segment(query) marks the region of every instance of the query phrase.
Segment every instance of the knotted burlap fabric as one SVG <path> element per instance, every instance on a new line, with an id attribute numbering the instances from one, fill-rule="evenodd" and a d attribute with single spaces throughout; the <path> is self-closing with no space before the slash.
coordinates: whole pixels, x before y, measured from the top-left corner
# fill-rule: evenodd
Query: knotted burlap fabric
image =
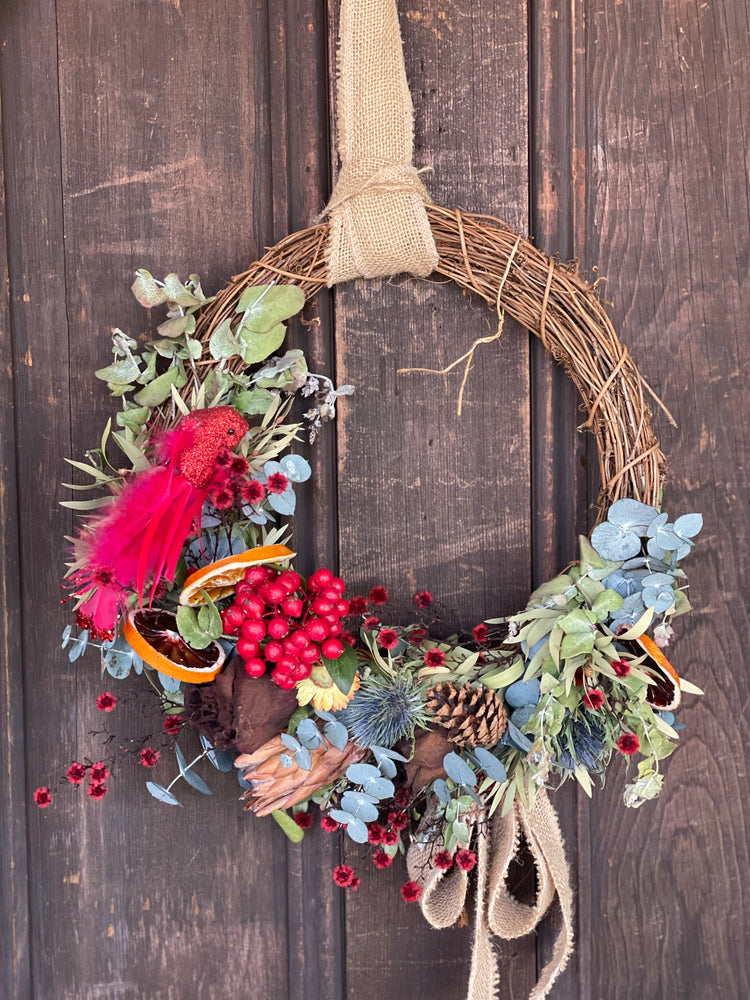
<path id="1" fill-rule="evenodd" d="M 407 83 L 395 0 L 342 0 L 340 17 L 337 102 L 338 145 L 342 166 L 336 187 L 324 214 L 331 218 L 328 252 L 328 286 L 358 277 L 373 278 L 407 272 L 424 278 L 437 267 L 438 256 L 425 209 L 428 196 L 412 163 L 413 141 L 413 108 Z"/>
<path id="2" fill-rule="evenodd" d="M 556 814 L 543 789 L 529 811 L 518 800 L 505 817 L 495 815 L 491 821 L 474 816 L 472 833 L 477 847 L 475 926 L 468 1000 L 498 1000 L 498 969 L 491 934 L 507 940 L 520 937 L 534 930 L 558 894 L 563 922 L 549 962 L 544 968 L 528 1000 L 543 1000 L 548 994 L 556 978 L 566 965 L 573 948 L 573 900 L 563 842 Z M 433 927 L 445 928 L 457 922 L 464 910 L 469 876 L 455 866 L 445 872 L 432 866 L 424 854 L 442 848 L 433 842 L 428 849 L 416 842 L 408 849 L 407 862 L 410 876 L 422 886 L 421 905 L 424 916 Z M 521 833 L 525 837 L 537 871 L 538 888 L 534 905 L 520 903 L 509 891 L 506 882 L 510 865 L 518 850 Z M 420 832 L 428 835 L 436 811 L 431 807 L 420 825 Z"/>

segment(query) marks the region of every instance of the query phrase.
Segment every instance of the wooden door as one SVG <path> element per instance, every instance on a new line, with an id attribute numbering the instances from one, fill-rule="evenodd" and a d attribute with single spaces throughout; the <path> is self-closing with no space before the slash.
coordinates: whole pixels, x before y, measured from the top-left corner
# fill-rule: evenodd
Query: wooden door
<path id="1" fill-rule="evenodd" d="M 2 579 L 2 788 L 0 984 L 2 995 L 23 1000 L 148 1000 L 459 998 L 466 988 L 470 931 L 431 931 L 398 894 L 403 871 L 366 872 L 359 892 L 342 895 L 329 876 L 338 859 L 360 855 L 319 831 L 294 848 L 274 825 L 243 815 L 232 781 L 171 811 L 148 798 L 139 774 L 123 771 L 102 803 L 60 789 L 52 809 L 38 810 L 30 796 L 72 759 L 93 752 L 100 682 L 95 656 L 71 665 L 58 647 L 67 612 L 59 603 L 62 544 L 72 519 L 58 504 L 64 456 L 78 456 L 95 444 L 112 407 L 92 372 L 108 362 L 110 328 L 143 331 L 143 315 L 128 291 L 135 267 L 200 274 L 211 291 L 286 233 L 309 224 L 330 194 L 334 0 L 7 0 L 0 12 L 4 223 L 1 233 L 0 352 L 2 356 L 0 520 L 5 569 Z M 404 0 L 399 8 L 416 118 L 416 158 L 435 202 L 500 216 L 552 253 L 579 258 L 585 273 L 601 276 L 621 337 L 680 425 L 658 424 L 671 464 L 667 506 L 704 512 L 707 526 L 690 567 L 695 614 L 681 630 L 674 654 L 707 694 L 685 706 L 685 743 L 670 763 L 664 796 L 634 813 L 623 809 L 617 773 L 590 801 L 569 786 L 557 796 L 578 897 L 576 954 L 553 995 L 561 1000 L 673 1000 L 706 996 L 736 1000 L 750 995 L 747 949 L 747 708 L 748 418 L 746 339 L 750 294 L 746 147 L 750 132 L 748 7 L 742 0 L 636 2 L 632 0 Z M 401 280 L 355 284 L 319 298 L 317 324 L 292 331 L 320 369 L 358 387 L 314 452 L 314 476 L 295 527 L 303 566 L 335 561 L 356 590 L 387 581 L 395 616 L 407 609 L 412 591 L 426 586 L 440 598 L 447 618 L 465 626 L 520 607 L 532 585 L 567 564 L 595 493 L 573 390 L 530 338 L 513 324 L 476 358 L 461 418 L 455 415 L 459 376 L 396 375 L 401 366 L 443 367 L 487 330 L 487 315 L 452 287 Z M 554 940 L 554 915 L 537 936 L 503 945 L 502 996 L 526 997 Z M 120 735 L 143 726 L 142 699 L 123 687 L 117 715 Z"/>

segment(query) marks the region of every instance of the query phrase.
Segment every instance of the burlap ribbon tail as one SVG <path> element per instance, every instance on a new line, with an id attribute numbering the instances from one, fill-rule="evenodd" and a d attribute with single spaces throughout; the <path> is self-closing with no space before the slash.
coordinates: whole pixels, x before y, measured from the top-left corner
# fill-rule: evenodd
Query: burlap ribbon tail
<path id="1" fill-rule="evenodd" d="M 523 936 L 536 928 L 557 894 L 562 912 L 562 926 L 549 961 L 528 1000 L 543 1000 L 567 963 L 573 947 L 573 899 L 564 847 L 557 817 L 545 791 L 541 789 L 531 810 L 527 810 L 518 800 L 504 818 L 497 813 L 491 820 L 475 820 L 473 833 L 478 855 L 476 871 L 476 908 L 472 960 L 467 1000 L 498 1000 L 498 968 L 492 940 L 492 934 L 507 940 Z M 421 846 L 417 839 L 408 850 L 407 861 L 410 876 L 422 886 L 421 905 L 424 916 L 434 928 L 444 928 L 455 924 L 463 914 L 470 876 L 454 866 L 447 873 L 430 864 L 425 852 L 433 856 L 437 845 Z M 534 905 L 520 903 L 508 890 L 507 879 L 510 865 L 518 850 L 521 833 L 525 837 L 537 871 L 538 887 Z M 429 809 L 420 826 L 420 832 L 426 833 L 434 818 Z"/>
<path id="2" fill-rule="evenodd" d="M 373 278 L 407 272 L 424 278 L 434 270 L 439 259 L 425 209 L 428 196 L 412 163 L 413 141 L 413 108 L 407 83 L 395 0 L 341 0 L 336 111 L 339 149 L 342 166 L 334 192 L 323 214 L 329 217 L 328 286 L 358 277 Z"/>

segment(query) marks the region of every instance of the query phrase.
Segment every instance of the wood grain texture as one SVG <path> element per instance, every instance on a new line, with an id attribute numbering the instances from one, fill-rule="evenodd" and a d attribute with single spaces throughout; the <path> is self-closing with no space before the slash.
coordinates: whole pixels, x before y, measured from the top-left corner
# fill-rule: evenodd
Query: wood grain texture
<path id="1" fill-rule="evenodd" d="M 673 659 L 680 671 L 706 689 L 705 699 L 686 698 L 684 743 L 669 763 L 663 798 L 633 815 L 619 813 L 620 775 L 614 774 L 588 814 L 591 840 L 591 911 L 600 917 L 591 944 L 591 997 L 598 997 L 606 979 L 618 983 L 617 998 L 734 998 L 750 994 L 746 952 L 749 926 L 746 895 L 748 864 L 747 729 L 748 678 L 742 639 L 748 627 L 744 582 L 749 562 L 747 504 L 748 388 L 745 334 L 748 309 L 749 215 L 744 156 L 750 125 L 746 86 L 750 48 L 747 6 L 743 2 L 642 5 L 597 2 L 586 2 L 587 262 L 598 259 L 624 340 L 677 419 L 677 432 L 660 423 L 673 474 L 665 496 L 666 510 L 704 512 L 705 530 L 687 568 L 696 615 L 679 624 Z"/>
<path id="2" fill-rule="evenodd" d="M 0 151 L 0 370 L 3 374 L 5 388 L 0 396 L 0 549 L 4 556 L 0 574 L 0 704 L 2 708 L 2 738 L 0 742 L 0 772 L 3 776 L 0 804 L 0 898 L 4 902 L 3 933 L 0 937 L 0 989 L 5 997 L 19 996 L 31 993 L 29 935 L 28 874 L 23 705 L 22 642 L 22 606 L 19 570 L 18 505 L 16 466 L 16 449 L 14 361 L 6 229 L 5 192 L 3 158 Z M 2 127 L 2 110 L 0 106 L 0 132 Z"/>
<path id="3" fill-rule="evenodd" d="M 69 614 L 59 606 L 60 541 L 72 521 L 57 505 L 64 457 L 93 446 L 111 408 L 92 371 L 108 361 L 111 326 L 139 335 L 150 323 L 127 288 L 135 267 L 200 272 L 209 291 L 290 230 L 309 224 L 331 190 L 329 69 L 337 12 L 334 0 L 216 0 L 111 0 L 106 4 L 12 0 L 0 10 L 4 224 L 0 260 L 0 361 L 7 380 L 0 401 L 0 509 L 2 633 L 3 804 L 0 810 L 1 994 L 15 1000 L 148 1000 L 452 998 L 464 995 L 470 931 L 433 932 L 398 894 L 404 871 L 374 872 L 367 850 L 345 848 L 363 878 L 359 893 L 343 893 L 329 879 L 342 848 L 318 830 L 293 848 L 271 822 L 255 822 L 241 812 L 233 785 L 203 768 L 216 794 L 210 803 L 186 792 L 183 811 L 148 803 L 140 769 L 123 768 L 101 804 L 55 781 L 70 757 L 99 756 L 96 657 L 70 666 L 57 640 Z M 663 799 L 632 813 L 620 802 L 625 770 L 617 765 L 592 802 L 568 788 L 555 799 L 572 859 L 578 902 L 576 955 L 552 995 L 560 1000 L 733 1000 L 750 995 L 748 884 L 746 573 L 750 563 L 748 374 L 743 341 L 749 302 L 750 216 L 746 178 L 750 12 L 746 0 L 636 4 L 631 0 L 449 0 L 399 3 L 416 118 L 415 160 L 435 201 L 502 216 L 551 253 L 580 258 L 584 273 L 605 275 L 618 331 L 681 425 L 658 424 L 673 469 L 664 504 L 669 511 L 703 510 L 707 525 L 688 568 L 696 614 L 680 625 L 672 659 L 707 692 L 704 700 L 686 698 L 684 743 L 670 763 Z M 511 322 L 499 343 L 479 348 L 461 419 L 454 414 L 460 376 L 396 375 L 397 367 L 446 365 L 494 327 L 493 315 L 449 287 L 404 281 L 350 286 L 320 299 L 290 336 L 318 369 L 358 387 L 313 452 L 314 480 L 302 489 L 297 541 L 302 569 L 331 564 L 361 593 L 383 581 L 392 591 L 386 614 L 404 620 L 416 588 L 432 589 L 452 627 L 523 605 L 530 586 L 566 563 L 595 493 L 572 388 Z M 526 997 L 555 936 L 554 917 L 533 937 L 502 946 L 504 997 Z M 121 701 L 106 722 L 115 733 L 149 734 L 155 724 L 137 684 L 111 685 Z M 30 798 L 38 784 L 52 785 L 56 805 L 41 812 Z M 155 778 L 168 781 L 174 770 L 167 753 Z"/>
<path id="4" fill-rule="evenodd" d="M 496 317 L 448 285 L 407 280 L 359 282 L 336 289 L 337 378 L 358 386 L 338 422 L 341 569 L 356 593 L 367 593 L 373 584 L 387 583 L 391 597 L 381 616 L 403 621 L 413 608 L 412 595 L 423 587 L 432 590 L 450 627 L 468 629 L 490 613 L 512 612 L 528 594 L 530 537 L 528 336 L 508 321 L 501 342 L 479 349 L 460 418 L 455 414 L 462 369 L 449 376 L 396 373 L 401 367 L 443 368 L 496 327 Z M 407 75 L 415 108 L 415 166 L 435 168 L 425 178 L 431 197 L 440 204 L 496 213 L 524 232 L 527 228 L 527 48 L 525 3 L 486 3 L 479 18 L 469 4 L 400 4 Z M 470 953 L 470 929 L 435 932 L 424 923 L 417 907 L 406 907 L 398 893 L 405 876 L 399 866 L 373 876 L 369 850 L 348 849 L 349 859 L 365 877 L 359 893 L 346 896 L 348 995 L 460 996 L 467 984 Z M 533 985 L 536 964 L 534 939 L 530 938 L 503 949 L 502 991 L 521 995 Z M 332 30 L 336 22 L 336 5 L 332 5 Z"/>

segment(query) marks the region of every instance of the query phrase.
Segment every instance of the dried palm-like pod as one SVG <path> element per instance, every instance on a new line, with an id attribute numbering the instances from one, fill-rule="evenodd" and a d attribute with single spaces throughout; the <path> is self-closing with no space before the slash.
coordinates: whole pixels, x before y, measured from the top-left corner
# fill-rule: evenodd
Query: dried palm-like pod
<path id="1" fill-rule="evenodd" d="M 428 691 L 427 711 L 433 716 L 433 720 L 444 727 L 450 740 L 455 744 L 493 747 L 498 743 L 507 726 L 507 715 L 501 698 L 492 689 L 482 686 L 474 687 L 470 684 L 457 686 L 451 682 L 441 682 Z"/>
<path id="2" fill-rule="evenodd" d="M 310 751 L 313 766 L 308 770 L 301 769 L 294 760 L 290 767 L 283 767 L 281 756 L 290 753 L 278 735 L 267 742 L 254 753 L 241 755 L 235 760 L 235 765 L 243 769 L 243 777 L 251 786 L 244 794 L 247 809 L 251 809 L 259 816 L 265 816 L 276 810 L 287 809 L 308 798 L 320 788 L 335 780 L 352 764 L 361 761 L 370 751 L 349 741 L 342 751 L 331 745 L 326 748 L 319 746 Z"/>

